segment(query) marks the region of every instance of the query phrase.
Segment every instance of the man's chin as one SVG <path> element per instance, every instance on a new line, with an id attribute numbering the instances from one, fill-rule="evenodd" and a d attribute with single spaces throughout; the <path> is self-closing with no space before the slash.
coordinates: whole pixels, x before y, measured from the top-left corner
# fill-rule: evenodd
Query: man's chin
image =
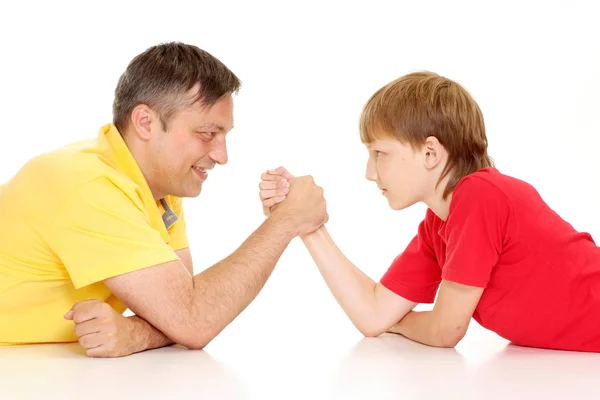
<path id="1" fill-rule="evenodd" d="M 200 186 L 200 187 L 196 189 L 189 192 L 186 196 L 182 196 L 182 197 L 193 198 L 197 197 L 201 194 L 202 190 L 202 186 Z"/>
<path id="2" fill-rule="evenodd" d="M 198 186 L 200 187 L 190 188 L 189 188 L 177 191 L 172 194 L 172 196 L 182 198 L 193 198 L 197 197 L 201 194 L 202 190 L 202 185 Z"/>

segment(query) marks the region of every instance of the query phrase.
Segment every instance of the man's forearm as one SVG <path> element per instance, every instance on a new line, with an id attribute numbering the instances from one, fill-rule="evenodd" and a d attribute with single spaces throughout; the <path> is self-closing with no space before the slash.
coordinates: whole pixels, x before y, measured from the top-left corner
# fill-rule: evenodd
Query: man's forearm
<path id="1" fill-rule="evenodd" d="M 419 312 L 411 311 L 401 320 L 388 331 L 390 332 L 400 334 L 411 340 L 427 345 L 437 347 L 452 347 L 456 343 L 445 342 L 435 315 L 432 311 L 425 311 Z"/>
<path id="2" fill-rule="evenodd" d="M 310 253 L 320 272 L 335 298 L 345 312 L 357 328 L 364 334 L 368 334 L 378 323 L 373 320 L 377 318 L 377 305 L 375 289 L 376 283 L 363 272 L 349 261 L 336 245 L 324 226 L 316 231 L 301 238 Z"/>
<path id="3" fill-rule="evenodd" d="M 130 323 L 131 321 L 131 329 L 129 333 L 133 347 L 131 353 L 135 353 L 143 351 L 162 347 L 173 344 L 174 342 L 153 326 L 142 318 L 134 315 L 127 318 Z"/>
<path id="4" fill-rule="evenodd" d="M 195 304 L 195 323 L 204 328 L 204 341 L 208 343 L 240 313 L 241 313 L 258 294 L 272 272 L 281 255 L 296 234 L 293 227 L 288 222 L 272 216 L 250 235 L 234 253 L 208 269 L 194 276 Z"/>

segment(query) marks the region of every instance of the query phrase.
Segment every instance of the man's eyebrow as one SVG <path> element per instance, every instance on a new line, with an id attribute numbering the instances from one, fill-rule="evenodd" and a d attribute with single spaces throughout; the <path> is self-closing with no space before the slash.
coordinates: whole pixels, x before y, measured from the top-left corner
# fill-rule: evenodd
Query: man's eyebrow
<path id="1" fill-rule="evenodd" d="M 202 128 L 207 129 L 205 128 L 211 129 L 215 129 L 219 131 L 225 131 L 225 128 L 221 125 L 214 123 L 206 123 L 199 126 L 199 128 Z"/>

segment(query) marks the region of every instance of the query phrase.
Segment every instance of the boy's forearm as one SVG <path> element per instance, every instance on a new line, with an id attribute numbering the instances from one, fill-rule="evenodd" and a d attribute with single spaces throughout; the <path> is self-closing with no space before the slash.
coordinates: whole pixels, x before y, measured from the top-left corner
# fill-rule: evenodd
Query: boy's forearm
<path id="1" fill-rule="evenodd" d="M 364 334 L 369 334 L 374 324 L 373 321 L 376 316 L 376 300 L 375 289 L 376 283 L 348 260 L 335 244 L 324 226 L 310 234 L 301 237 L 329 288 L 339 304 L 358 329 Z"/>

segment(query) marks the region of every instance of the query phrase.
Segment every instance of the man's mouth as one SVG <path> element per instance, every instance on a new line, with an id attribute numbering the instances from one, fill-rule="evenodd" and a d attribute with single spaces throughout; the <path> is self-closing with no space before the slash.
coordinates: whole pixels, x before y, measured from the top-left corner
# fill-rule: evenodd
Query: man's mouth
<path id="1" fill-rule="evenodd" d="M 203 181 L 206 179 L 207 179 L 208 174 L 207 173 L 207 168 L 201 167 L 194 165 L 192 168 L 197 176 Z"/>

